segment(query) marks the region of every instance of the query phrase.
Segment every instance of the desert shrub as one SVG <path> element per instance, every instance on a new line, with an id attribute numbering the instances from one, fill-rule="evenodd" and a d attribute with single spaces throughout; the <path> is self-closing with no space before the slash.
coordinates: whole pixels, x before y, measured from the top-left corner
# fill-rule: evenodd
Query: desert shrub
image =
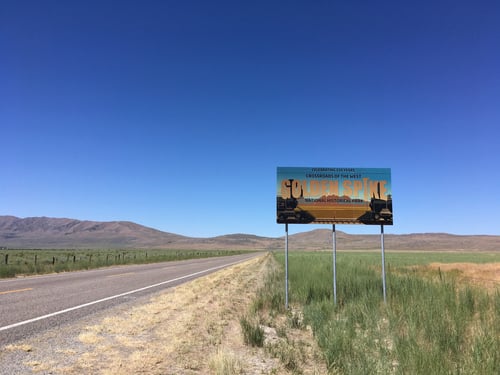
<path id="1" fill-rule="evenodd" d="M 259 323 L 257 322 L 253 322 L 245 317 L 240 318 L 240 324 L 243 332 L 244 342 L 249 345 L 258 347 L 262 347 L 264 343 L 264 332 Z"/>

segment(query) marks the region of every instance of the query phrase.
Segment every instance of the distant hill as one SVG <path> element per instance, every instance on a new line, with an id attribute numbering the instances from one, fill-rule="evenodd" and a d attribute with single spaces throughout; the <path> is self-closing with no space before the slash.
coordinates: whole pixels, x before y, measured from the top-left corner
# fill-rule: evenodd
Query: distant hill
<path id="1" fill-rule="evenodd" d="M 478 235 L 455 235 L 443 233 L 416 233 L 400 235 L 385 234 L 384 239 L 384 245 L 387 250 L 442 250 L 465 251 L 500 251 L 500 236 Z M 368 235 L 351 235 L 337 230 L 337 249 L 342 250 L 361 250 L 380 249 L 380 234 Z M 332 240 L 332 234 L 331 230 L 325 229 L 318 229 L 312 231 L 296 234 L 290 240 L 296 248 L 313 249 L 323 249 L 327 247 L 326 244 L 331 248 Z"/>
<path id="2" fill-rule="evenodd" d="M 100 222 L 96 221 L 82 221 L 73 219 L 40 217 L 20 218 L 12 216 L 0 216 L 0 247 L 13 248 L 163 248 L 190 249 L 270 249 L 278 246 L 279 240 L 251 235 L 238 234 L 208 238 L 194 238 L 161 231 L 131 222 L 123 221 Z"/>
<path id="3" fill-rule="evenodd" d="M 131 222 L 125 221 L 100 222 L 96 221 L 82 221 L 73 219 L 40 217 L 22 218 L 11 216 L 0 216 L 0 248 L 164 248 L 187 249 L 220 249 L 279 250 L 284 248 L 284 237 L 272 238 L 246 234 L 235 234 L 206 238 L 194 238 L 157 230 Z M 500 251 L 500 236 L 489 236 L 483 235 L 463 236 L 440 233 L 424 233 L 420 234 L 393 235 L 385 234 L 385 249 L 390 250 L 413 250 Z M 317 229 L 289 236 L 289 250 L 327 250 L 332 248 L 332 234 L 330 229 Z M 367 250 L 380 248 L 380 235 L 352 235 L 337 230 L 337 250 Z"/>

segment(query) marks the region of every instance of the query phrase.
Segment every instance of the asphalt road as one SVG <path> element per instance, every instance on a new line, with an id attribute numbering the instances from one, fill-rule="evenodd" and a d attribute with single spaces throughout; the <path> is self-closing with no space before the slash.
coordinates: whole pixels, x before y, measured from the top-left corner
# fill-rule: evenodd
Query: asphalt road
<path id="1" fill-rule="evenodd" d="M 151 294 L 208 274 L 259 255 L 254 253 L 232 256 L 151 264 L 114 267 L 95 270 L 64 273 L 11 279 L 0 280 L 0 342 L 1 346 L 63 324 L 67 324 L 86 316 L 146 295 Z"/>

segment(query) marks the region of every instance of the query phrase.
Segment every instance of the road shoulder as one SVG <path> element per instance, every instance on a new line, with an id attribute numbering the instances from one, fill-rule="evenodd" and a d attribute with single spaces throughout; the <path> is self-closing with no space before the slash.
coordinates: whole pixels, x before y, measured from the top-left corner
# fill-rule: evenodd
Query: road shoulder
<path id="1" fill-rule="evenodd" d="M 289 373 L 280 361 L 270 355 L 262 348 L 253 348 L 244 344 L 239 321 L 248 309 L 262 283 L 270 260 L 270 256 L 262 256 L 231 267 L 157 294 L 143 301 L 137 301 L 116 307 L 103 313 L 88 317 L 74 325 L 69 325 L 5 347 L 0 355 L 2 374 L 30 373 L 45 374 L 128 374 L 137 373 L 160 374 L 195 374 L 216 373 L 221 366 L 231 366 L 233 373 L 284 374 Z"/>

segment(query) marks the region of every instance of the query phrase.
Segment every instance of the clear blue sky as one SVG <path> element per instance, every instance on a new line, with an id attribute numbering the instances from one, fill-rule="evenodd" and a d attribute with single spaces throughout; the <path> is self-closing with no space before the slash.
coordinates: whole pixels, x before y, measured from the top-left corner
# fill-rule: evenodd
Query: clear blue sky
<path id="1" fill-rule="evenodd" d="M 380 167 L 392 169 L 394 226 L 386 228 L 386 233 L 445 232 L 460 234 L 500 234 L 500 3 L 496 1 L 268 1 L 17 1 L 0 3 L 0 113 L 1 145 L 0 214 L 24 217 L 37 216 L 64 217 L 97 221 L 128 220 L 169 232 L 200 237 L 242 232 L 268 236 L 283 236 L 284 226 L 276 224 L 276 166 L 332 167 Z M 350 233 L 379 233 L 377 226 L 337 226 Z M 296 232 L 317 228 L 310 225 L 295 225 L 290 230 Z"/>

